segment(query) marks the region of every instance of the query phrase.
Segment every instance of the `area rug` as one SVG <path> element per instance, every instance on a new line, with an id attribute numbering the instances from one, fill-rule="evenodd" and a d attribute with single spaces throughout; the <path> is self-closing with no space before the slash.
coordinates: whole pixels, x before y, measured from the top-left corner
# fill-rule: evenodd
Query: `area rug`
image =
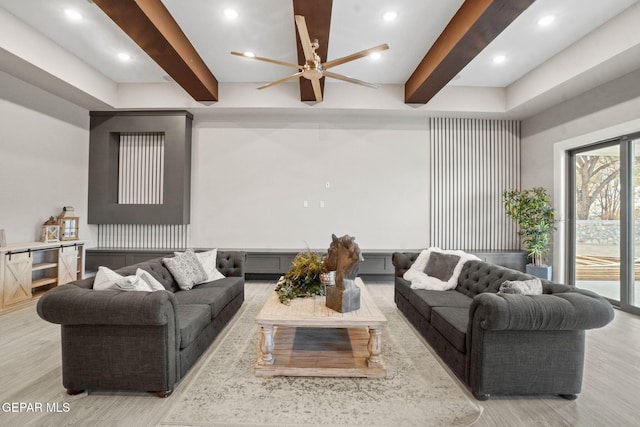
<path id="1" fill-rule="evenodd" d="M 225 335 L 218 339 L 197 372 L 172 399 L 177 399 L 160 424 L 168 426 L 395 426 L 465 426 L 474 423 L 480 416 L 482 408 L 468 397 L 460 386 L 440 364 L 391 302 L 376 298 L 376 302 L 389 321 L 383 333 L 382 355 L 387 371 L 387 377 L 378 379 L 361 378 L 276 377 L 272 378 L 255 377 L 253 368 L 258 356 L 258 328 L 254 320 L 272 289 L 271 285 L 259 284 L 261 289 L 251 293 Z"/>

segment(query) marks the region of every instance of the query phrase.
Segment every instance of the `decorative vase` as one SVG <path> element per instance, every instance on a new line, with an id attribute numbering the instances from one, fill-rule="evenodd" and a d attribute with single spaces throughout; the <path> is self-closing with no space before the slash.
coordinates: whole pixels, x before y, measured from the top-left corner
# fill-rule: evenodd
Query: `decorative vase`
<path id="1" fill-rule="evenodd" d="M 542 279 L 551 280 L 552 278 L 552 266 L 545 265 L 541 266 L 537 266 L 532 264 L 526 264 L 526 273 Z"/>

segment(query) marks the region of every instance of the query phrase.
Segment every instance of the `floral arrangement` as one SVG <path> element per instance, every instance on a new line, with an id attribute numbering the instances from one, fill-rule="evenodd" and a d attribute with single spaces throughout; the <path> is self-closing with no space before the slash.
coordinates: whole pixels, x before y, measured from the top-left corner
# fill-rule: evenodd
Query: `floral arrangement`
<path id="1" fill-rule="evenodd" d="M 321 296 L 325 295 L 325 288 L 321 283 L 320 276 L 324 259 L 322 255 L 308 249 L 297 254 L 293 261 L 290 269 L 278 282 L 275 289 L 279 297 L 280 303 L 287 304 L 293 299 L 299 297 L 309 297 L 317 295 Z"/>

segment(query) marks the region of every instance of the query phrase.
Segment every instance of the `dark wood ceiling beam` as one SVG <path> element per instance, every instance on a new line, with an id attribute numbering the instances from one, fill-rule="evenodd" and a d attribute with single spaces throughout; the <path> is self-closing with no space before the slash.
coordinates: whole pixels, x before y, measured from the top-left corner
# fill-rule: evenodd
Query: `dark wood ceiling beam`
<path id="1" fill-rule="evenodd" d="M 166 72 L 177 83 L 197 101 L 202 102 L 218 101 L 218 82 L 186 36 L 169 12 L 160 0 L 92 0 L 99 7 Z"/>
<path id="2" fill-rule="evenodd" d="M 318 39 L 320 46 L 316 51 L 320 57 L 322 62 L 326 62 L 328 49 L 332 7 L 332 0 L 293 0 L 293 11 L 294 15 L 301 15 L 305 17 L 306 23 L 311 40 Z M 300 78 L 300 96 L 301 101 L 316 101 L 316 99 L 311 82 L 305 78 Z M 298 55 L 298 64 L 305 64 L 306 62 L 300 39 L 294 24 L 293 30 L 296 35 L 296 40 Z M 324 84 L 325 78 L 321 78 L 320 81 L 322 93 L 324 97 Z"/>
<path id="3" fill-rule="evenodd" d="M 466 0 L 454 16 L 405 84 L 405 103 L 426 103 L 434 96 L 494 39 L 499 34 L 536 0 Z"/>

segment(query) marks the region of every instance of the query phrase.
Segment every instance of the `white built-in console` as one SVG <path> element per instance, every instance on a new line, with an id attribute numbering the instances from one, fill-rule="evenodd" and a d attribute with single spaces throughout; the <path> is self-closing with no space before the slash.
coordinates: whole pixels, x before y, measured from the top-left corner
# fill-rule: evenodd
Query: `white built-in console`
<path id="1" fill-rule="evenodd" d="M 5 309 L 29 300 L 50 288 L 79 279 L 84 277 L 84 242 L 80 241 L 50 243 L 34 242 L 11 244 L 0 248 L 0 309 Z"/>

